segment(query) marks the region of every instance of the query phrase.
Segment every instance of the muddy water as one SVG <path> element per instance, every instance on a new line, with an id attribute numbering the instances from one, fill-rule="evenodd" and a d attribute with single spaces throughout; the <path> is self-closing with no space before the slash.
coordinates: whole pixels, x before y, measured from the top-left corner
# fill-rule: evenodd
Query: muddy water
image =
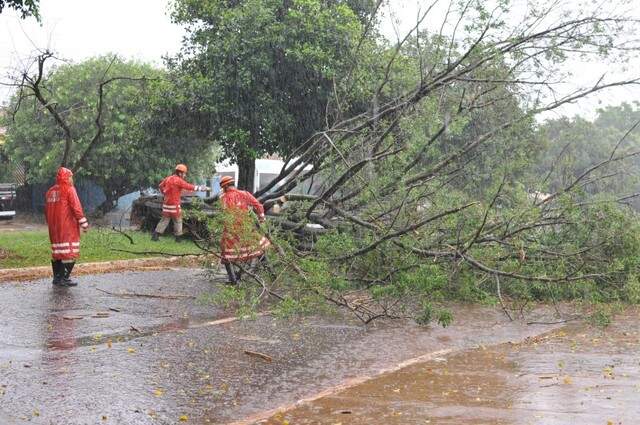
<path id="1" fill-rule="evenodd" d="M 363 382 L 385 370 L 397 370 L 410 359 L 426 359 L 469 350 L 481 344 L 488 346 L 508 341 L 517 341 L 552 330 L 554 326 L 529 326 L 521 322 L 509 322 L 501 311 L 492 308 L 466 305 L 452 306 L 456 319 L 450 327 L 422 327 L 410 322 L 378 322 L 366 327 L 352 318 L 339 315 L 282 319 L 268 315 L 257 315 L 254 320 L 230 320 L 228 311 L 196 301 L 201 296 L 214 293 L 221 285 L 209 281 L 199 270 L 180 270 L 78 276 L 79 286 L 71 289 L 53 288 L 48 279 L 25 284 L 7 283 L 0 284 L 0 425 L 29 422 L 35 424 L 176 424 L 183 418 L 194 424 L 226 424 L 238 421 L 245 423 L 270 416 L 268 412 L 348 383 Z M 272 361 L 249 355 L 245 351 L 267 354 Z M 544 320 L 551 312 L 542 310 L 535 320 Z"/>
<path id="2" fill-rule="evenodd" d="M 586 424 L 640 424 L 640 321 L 638 311 L 629 311 L 605 331 L 583 324 L 570 326 L 518 344 L 507 344 L 464 351 L 405 368 L 300 406 L 296 409 L 280 413 L 261 423 L 273 425 L 292 424 L 399 424 L 524 424 L 547 425 Z"/>

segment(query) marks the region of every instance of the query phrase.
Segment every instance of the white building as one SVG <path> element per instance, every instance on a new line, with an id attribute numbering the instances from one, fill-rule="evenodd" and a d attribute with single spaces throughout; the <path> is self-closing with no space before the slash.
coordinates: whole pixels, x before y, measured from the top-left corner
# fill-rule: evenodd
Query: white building
<path id="1" fill-rule="evenodd" d="M 253 193 L 263 188 L 278 176 L 284 165 L 284 161 L 277 159 L 258 159 L 255 161 L 254 182 Z M 238 182 L 238 165 L 227 162 L 223 162 L 215 165 L 216 172 L 209 185 L 213 190 L 213 194 L 219 193 L 220 189 L 219 181 L 222 176 L 231 176 Z M 313 166 L 307 165 L 304 170 L 311 170 Z"/>

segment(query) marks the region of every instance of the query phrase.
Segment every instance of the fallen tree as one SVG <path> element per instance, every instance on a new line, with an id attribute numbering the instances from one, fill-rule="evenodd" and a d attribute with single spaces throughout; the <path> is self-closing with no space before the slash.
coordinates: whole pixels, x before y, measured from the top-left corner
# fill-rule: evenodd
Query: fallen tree
<path id="1" fill-rule="evenodd" d="M 303 309 L 311 302 L 326 301 L 347 309 L 366 323 L 380 317 L 415 317 L 425 322 L 435 317 L 445 324 L 450 318 L 447 312 L 433 306 L 450 297 L 472 300 L 497 299 L 511 318 L 504 297 L 522 304 L 535 299 L 553 300 L 589 293 L 612 299 L 640 294 L 637 280 L 638 224 L 636 217 L 617 203 L 629 198 L 590 198 L 583 189 L 595 181 L 611 177 L 613 168 L 640 153 L 626 149 L 624 135 L 609 155 L 558 190 L 546 194 L 548 178 L 530 172 L 537 148 L 532 145 L 536 117 L 610 88 L 639 84 L 638 76 L 610 81 L 603 76 L 591 85 L 561 92 L 569 76 L 562 72 L 562 64 L 575 55 L 601 60 L 623 57 L 638 48 L 623 37 L 637 22 L 598 7 L 566 12 L 558 2 L 545 2 L 512 25 L 513 11 L 500 2 L 492 11 L 475 1 L 451 3 L 439 33 L 419 30 L 432 8 L 419 15 L 415 29 L 386 52 L 387 63 L 368 112 L 337 121 L 316 133 L 287 158 L 278 177 L 255 195 L 269 208 L 282 196 L 289 197 L 281 214 L 265 228 L 276 248 L 269 254 L 274 273 L 257 269 L 244 281 L 258 283 L 252 297 L 275 295 L 287 305 Z M 291 194 L 311 179 L 322 180 L 321 190 L 314 194 Z M 215 254 L 220 234 L 212 233 L 198 242 L 205 251 Z M 399 74 L 393 68 L 401 60 L 412 65 Z M 221 228 L 213 222 L 208 228 Z"/>

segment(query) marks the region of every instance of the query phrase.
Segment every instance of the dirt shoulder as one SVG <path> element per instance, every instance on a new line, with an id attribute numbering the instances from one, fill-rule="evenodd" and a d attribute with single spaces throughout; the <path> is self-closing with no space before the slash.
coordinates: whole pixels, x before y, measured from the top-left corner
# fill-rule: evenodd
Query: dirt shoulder
<path id="1" fill-rule="evenodd" d="M 190 257 L 145 258 L 143 259 L 117 260 L 105 262 L 81 263 L 77 264 L 74 270 L 74 275 L 84 275 L 139 271 L 165 270 L 180 267 L 191 267 L 195 265 L 201 265 L 201 259 L 195 256 Z M 52 277 L 51 266 L 42 266 L 40 267 L 16 268 L 0 269 L 0 283 L 5 282 L 21 282 L 32 281 Z"/>

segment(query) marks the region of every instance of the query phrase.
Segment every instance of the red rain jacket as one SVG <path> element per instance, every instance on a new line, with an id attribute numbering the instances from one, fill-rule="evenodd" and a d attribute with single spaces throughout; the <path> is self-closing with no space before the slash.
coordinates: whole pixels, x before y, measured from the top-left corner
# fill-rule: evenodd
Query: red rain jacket
<path id="1" fill-rule="evenodd" d="M 58 171 L 56 178 L 57 183 L 48 190 L 45 196 L 45 215 L 48 226 L 53 260 L 72 260 L 78 257 L 80 252 L 80 227 L 87 228 L 88 222 L 84 215 L 82 207 L 75 188 L 68 180 L 73 174 L 71 170 L 61 167 Z"/>
<path id="2" fill-rule="evenodd" d="M 232 262 L 244 261 L 261 256 L 266 248 L 270 245 L 270 241 L 265 237 L 259 234 L 253 223 L 249 214 L 250 208 L 254 210 L 260 221 L 263 221 L 265 216 L 263 206 L 253 195 L 248 192 L 231 187 L 224 192 L 220 198 L 225 213 L 230 214 L 229 219 L 225 221 L 221 242 L 221 259 Z"/>
<path id="3" fill-rule="evenodd" d="M 195 186 L 187 182 L 179 176 L 174 174 L 163 179 L 159 186 L 161 191 L 164 195 L 164 199 L 162 207 L 162 214 L 164 217 L 179 218 L 181 215 L 181 194 L 183 190 L 191 191 L 195 191 Z"/>

